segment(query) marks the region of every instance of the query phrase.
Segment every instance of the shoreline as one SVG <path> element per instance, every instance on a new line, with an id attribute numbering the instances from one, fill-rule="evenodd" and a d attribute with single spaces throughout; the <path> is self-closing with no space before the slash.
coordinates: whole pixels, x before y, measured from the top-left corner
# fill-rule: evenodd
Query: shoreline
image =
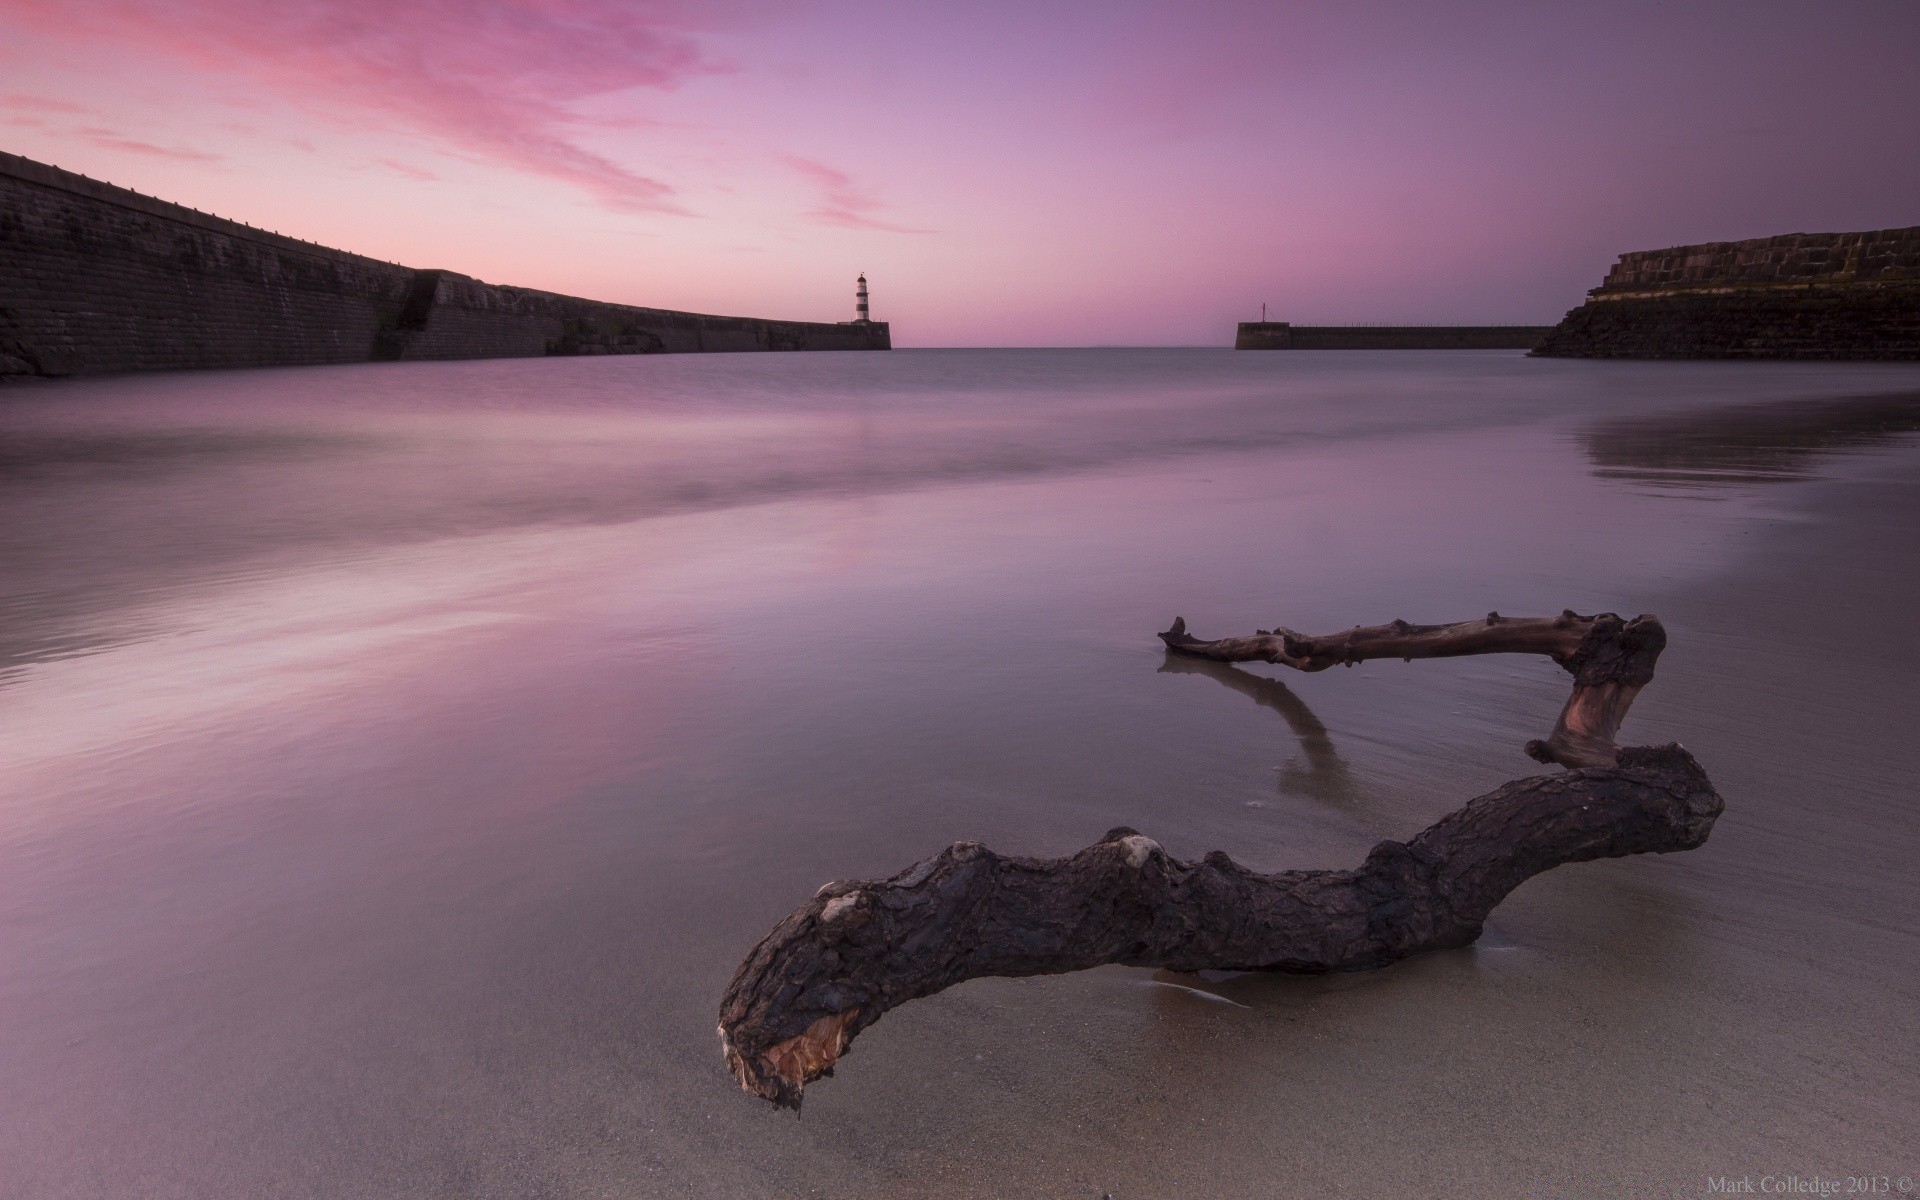
<path id="1" fill-rule="evenodd" d="M 0 1145 L 24 1189 L 79 1196 L 166 1187 L 235 1200 L 292 1189 L 471 1197 L 612 1186 L 642 1194 L 1216 1197 L 1296 1192 L 1697 1194 L 1718 1175 L 1889 1173 L 1920 1108 L 1911 898 L 1913 750 L 1903 722 L 1919 639 L 1903 606 L 1920 574 L 1920 379 L 1910 372 L 1735 369 L 1544 370 L 1518 357 L 1251 370 L 1233 356 L 873 355 L 859 370 L 767 371 L 765 359 L 655 360 L 647 406 L 620 389 L 521 400 L 525 368 L 453 363 L 406 373 L 408 392 L 338 404 L 318 384 L 276 392 L 278 426 L 332 432 L 325 449 L 261 438 L 252 385 L 235 376 L 125 380 L 11 421 L 56 436 L 12 466 L 11 545 L 46 547 L 9 613 L 58 615 L 65 646 L 0 689 L 21 753 L 0 770 L 0 990 L 18 1018 Z M 1047 858 L 1130 824 L 1185 859 L 1217 849 L 1258 870 L 1347 866 L 1509 779 L 1542 773 L 1521 751 L 1567 698 L 1565 672 L 1531 656 L 1382 663 L 1315 674 L 1170 670 L 1153 632 L 1182 612 L 1200 632 L 1560 610 L 1657 612 L 1674 637 L 1620 740 L 1689 745 L 1729 803 L 1702 849 L 1563 867 L 1520 887 L 1473 946 L 1350 976 L 1171 976 L 1122 968 L 969 983 L 888 1013 L 791 1121 L 736 1090 L 716 1052 L 713 1009 L 739 957 L 823 880 L 884 877 L 957 838 Z M 51 589 L 84 581 L 95 608 L 77 612 Z M 580 363 L 566 377 L 622 381 L 634 374 Z M 651 496 L 705 505 L 651 518 Z"/>

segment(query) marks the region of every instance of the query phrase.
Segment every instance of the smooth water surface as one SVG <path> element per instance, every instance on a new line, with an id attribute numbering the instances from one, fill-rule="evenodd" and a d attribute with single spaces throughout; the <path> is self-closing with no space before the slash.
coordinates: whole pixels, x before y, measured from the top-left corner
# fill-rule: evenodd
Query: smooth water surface
<path id="1" fill-rule="evenodd" d="M 383 365 L 75 380 L 0 392 L 0 1196 L 794 1196 L 1698 1195 L 1713 1175 L 1916 1176 L 1920 1097 L 1912 677 L 1920 666 L 1920 370 L 1890 365 L 1555 363 L 1503 352 L 1266 353 L 1113 350 L 727 356 Z M 1474 948 L 1335 978 L 1189 977 L 1126 969 L 971 983 L 888 1014 L 792 1119 L 738 1092 L 723 1071 L 713 1026 L 720 990 L 745 950 L 826 879 L 885 876 L 961 837 L 1019 854 L 1062 855 L 1128 823 L 1185 857 L 1220 848 L 1261 869 L 1347 865 L 1534 765 L 1519 747 L 1548 729 L 1568 684 L 1551 662 L 1517 658 L 1381 664 L 1302 677 L 1168 660 L 1153 635 L 1179 613 L 1202 635 L 1566 609 L 1660 613 L 1674 641 L 1624 734 L 1693 748 L 1730 802 L 1710 844 L 1695 853 L 1567 867 L 1523 886 Z"/>

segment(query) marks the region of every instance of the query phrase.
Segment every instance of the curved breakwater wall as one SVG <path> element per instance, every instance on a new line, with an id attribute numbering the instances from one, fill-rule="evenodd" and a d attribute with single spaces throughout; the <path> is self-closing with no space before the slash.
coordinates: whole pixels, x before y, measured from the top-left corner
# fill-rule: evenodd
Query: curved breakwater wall
<path id="1" fill-rule="evenodd" d="M 1920 359 L 1920 227 L 1867 232 L 1787 235 L 1745 241 L 1712 243 L 1624 254 L 1583 306 L 1571 311 L 1533 352 L 1541 356 L 1643 358 Z"/>
<path id="2" fill-rule="evenodd" d="M 774 350 L 875 350 L 891 348 L 888 324 L 793 322 L 689 313 L 605 303 L 528 289 L 488 284 L 450 271 L 414 269 L 286 237 L 159 200 L 17 156 L 0 153 L 0 375 L 57 375 L 109 371 L 556 355 Z"/>

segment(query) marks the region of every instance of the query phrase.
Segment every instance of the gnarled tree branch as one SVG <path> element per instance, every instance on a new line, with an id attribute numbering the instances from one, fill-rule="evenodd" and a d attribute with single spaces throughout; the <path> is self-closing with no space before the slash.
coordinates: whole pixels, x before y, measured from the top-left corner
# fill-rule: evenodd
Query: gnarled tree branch
<path id="1" fill-rule="evenodd" d="M 1528 742 L 1524 750 L 1538 761 L 1574 767 L 1610 766 L 1618 759 L 1614 738 L 1637 693 L 1653 678 L 1655 664 L 1667 641 L 1659 618 L 1645 614 L 1627 621 L 1612 612 L 1585 617 L 1568 610 L 1553 618 L 1513 618 L 1490 612 L 1485 619 L 1442 625 L 1415 625 L 1402 621 L 1311 637 L 1282 628 L 1212 641 L 1192 637 L 1182 617 L 1158 637 L 1174 652 L 1223 662 L 1265 661 L 1309 672 L 1381 658 L 1435 658 L 1497 653 L 1546 654 L 1575 677 L 1574 689 L 1548 738 Z"/>
<path id="2" fill-rule="evenodd" d="M 852 1039 L 891 1008 L 971 978 L 1068 972 L 1110 963 L 1180 970 L 1231 969 L 1314 973 L 1375 968 L 1420 951 L 1469 945 L 1490 911 L 1526 878 L 1567 862 L 1695 848 L 1704 842 L 1723 805 L 1700 765 L 1681 747 L 1621 750 L 1618 765 L 1517 780 L 1466 804 L 1406 843 L 1383 840 L 1357 869 L 1260 874 L 1215 851 L 1197 863 L 1174 859 L 1149 838 L 1123 827 L 1069 858 L 1043 860 L 999 855 L 976 843 L 961 842 L 885 881 L 831 883 L 779 924 L 742 962 L 723 996 L 719 1028 L 727 1064 L 743 1088 L 780 1106 L 799 1108 L 804 1085 L 829 1073 Z"/>
<path id="3" fill-rule="evenodd" d="M 830 883 L 777 926 L 740 964 L 723 998 L 719 1026 L 727 1065 L 744 1089 L 797 1110 L 805 1084 L 828 1074 L 856 1035 L 891 1008 L 971 978 L 1059 973 L 1112 963 L 1190 971 L 1213 968 L 1311 973 L 1376 968 L 1416 952 L 1471 944 L 1491 910 L 1525 879 L 1566 862 L 1690 849 L 1704 843 L 1723 804 L 1700 765 L 1679 745 L 1620 749 L 1612 741 L 1636 693 L 1649 682 L 1666 637 L 1657 618 L 1566 613 L 1556 618 L 1501 618 L 1436 626 L 1395 623 L 1312 638 L 1282 629 L 1210 642 L 1192 637 L 1181 619 L 1160 636 L 1172 652 L 1224 662 L 1265 661 L 1310 671 L 1382 657 L 1414 658 L 1509 652 L 1546 654 L 1574 675 L 1574 690 L 1549 737 L 1526 746 L 1534 758 L 1575 768 L 1565 774 L 1519 779 L 1464 805 L 1406 843 L 1383 841 L 1353 870 L 1259 874 L 1216 851 L 1196 863 L 1173 859 L 1150 839 L 1123 827 L 1069 858 L 1046 860 L 1002 856 L 970 841 L 957 844 L 885 881 Z"/>

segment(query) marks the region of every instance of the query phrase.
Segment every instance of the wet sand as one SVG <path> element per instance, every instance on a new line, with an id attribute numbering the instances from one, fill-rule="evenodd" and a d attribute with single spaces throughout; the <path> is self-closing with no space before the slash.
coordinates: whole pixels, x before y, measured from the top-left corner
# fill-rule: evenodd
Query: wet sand
<path id="1" fill-rule="evenodd" d="M 1920 554 L 1920 376 L 1906 369 L 1539 366 L 1510 356 L 1353 356 L 1247 392 L 1126 394 L 1097 408 L 1018 413 L 953 400 L 850 419 L 833 439 L 802 421 L 778 472 L 726 504 L 657 493 L 536 444 L 565 486 L 526 483 L 508 516 L 462 482 L 540 474 L 442 447 L 445 486 L 418 483 L 422 452 L 345 497 L 309 486 L 362 450 L 233 450 L 238 464 L 156 468 L 151 430 L 134 438 L 136 466 L 99 466 L 99 421 L 71 430 L 37 408 L 11 419 L 68 454 L 13 473 L 5 535 L 33 570 L 12 588 L 0 782 L 0 1196 L 790 1196 L 1705 1195 L 1714 1177 L 1920 1177 L 1920 944 L 1913 902 Z M 1531 881 L 1498 910 L 1479 946 L 1327 979 L 1186 977 L 1126 969 L 971 983 L 888 1014 L 792 1119 L 738 1093 L 723 1073 L 711 1025 L 721 986 L 748 946 L 825 879 L 885 875 L 958 837 L 1030 854 L 1065 854 L 1124 822 L 1188 857 L 1218 848 L 1263 869 L 1347 864 L 1508 779 L 1538 771 L 1519 747 L 1549 726 L 1566 686 L 1552 665 L 1518 658 L 1368 666 L 1305 677 L 1167 661 L 1151 634 L 1179 612 L 1202 634 L 1568 608 L 1658 612 L 1674 641 L 1623 735 L 1689 745 L 1729 802 L 1708 846 L 1688 854 L 1579 865 Z M 1247 411 L 1384 395 L 1356 424 L 1267 425 L 1269 436 L 1231 445 Z M 731 412 L 691 440 L 714 464 L 767 453 Z M 191 532 L 118 571 L 99 549 L 140 525 Z M 952 367 L 998 380 L 1104 369 L 1015 356 Z M 604 434 L 606 461 L 644 455 L 659 425 Z M 385 446 L 391 413 L 326 428 Z M 204 444 L 217 423 L 200 410 L 173 431 Z M 121 394 L 71 391 L 126 422 Z M 1153 442 L 1199 429 L 1175 454 Z M 226 438 L 264 436 L 227 416 Z"/>

